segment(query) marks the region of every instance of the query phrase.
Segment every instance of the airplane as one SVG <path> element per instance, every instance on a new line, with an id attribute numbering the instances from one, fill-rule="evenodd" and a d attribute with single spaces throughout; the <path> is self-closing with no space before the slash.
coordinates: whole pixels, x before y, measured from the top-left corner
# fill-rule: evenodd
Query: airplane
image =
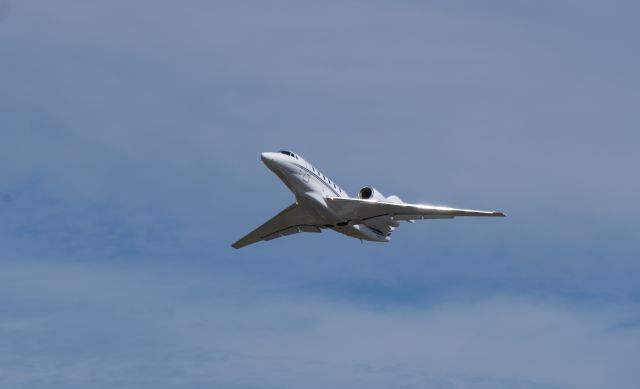
<path id="1" fill-rule="evenodd" d="M 358 193 L 356 198 L 352 198 L 340 187 L 299 155 L 290 151 L 263 152 L 260 159 L 294 194 L 295 202 L 266 222 L 233 244 L 233 248 L 238 249 L 262 241 L 266 241 L 302 232 L 320 233 L 322 229 L 330 229 L 362 241 L 389 242 L 391 234 L 399 225 L 400 221 L 412 222 L 423 219 L 448 219 L 460 216 L 481 216 L 504 217 L 504 213 L 497 211 L 485 211 L 406 203 L 394 195 L 386 197 L 372 186 L 364 186 Z"/>

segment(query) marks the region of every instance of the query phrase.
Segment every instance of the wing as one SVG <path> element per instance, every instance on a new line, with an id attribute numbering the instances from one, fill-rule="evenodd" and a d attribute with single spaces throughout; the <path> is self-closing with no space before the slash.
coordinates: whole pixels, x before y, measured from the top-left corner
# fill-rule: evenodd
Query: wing
<path id="1" fill-rule="evenodd" d="M 391 217 L 395 220 L 409 220 L 428 219 L 451 218 L 458 216 L 505 216 L 502 212 L 494 211 L 484 211 L 415 204 L 383 202 L 382 201 L 347 198 L 330 197 L 328 200 L 329 207 L 339 216 L 356 224 L 383 217 Z"/>
<path id="2" fill-rule="evenodd" d="M 231 245 L 235 250 L 262 240 L 270 240 L 284 236 L 301 232 L 321 232 L 316 220 L 298 204 L 294 203 L 269 220 L 265 223 L 236 242 Z"/>

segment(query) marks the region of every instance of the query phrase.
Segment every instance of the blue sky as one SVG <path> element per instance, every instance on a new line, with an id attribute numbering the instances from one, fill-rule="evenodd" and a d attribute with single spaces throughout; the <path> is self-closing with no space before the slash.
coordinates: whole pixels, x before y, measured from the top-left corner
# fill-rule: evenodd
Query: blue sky
<path id="1" fill-rule="evenodd" d="M 640 260 L 637 110 L 640 102 L 637 6 L 634 2 L 572 1 L 290 2 L 228 1 L 2 1 L 0 5 L 0 382 L 1 388 L 391 388 L 637 388 L 640 384 Z M 287 189 L 259 161 L 259 152 L 287 148 L 300 153 L 352 194 L 366 184 L 409 201 L 506 211 L 506 220 L 459 219 L 402 225 L 390 244 L 362 243 L 330 232 L 289 237 L 235 251 L 229 245 L 291 202 Z"/>

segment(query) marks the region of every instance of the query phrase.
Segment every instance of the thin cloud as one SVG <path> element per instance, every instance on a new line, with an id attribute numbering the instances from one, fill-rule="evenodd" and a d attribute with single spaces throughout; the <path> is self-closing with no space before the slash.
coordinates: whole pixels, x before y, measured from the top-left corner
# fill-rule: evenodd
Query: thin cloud
<path id="1" fill-rule="evenodd" d="M 180 7 L 173 1 L 41 2 L 11 2 L 11 12 L 2 22 L 0 182 L 0 303 L 0 386 L 5 387 L 369 387 L 494 387 L 546 388 L 637 387 L 638 333 L 638 219 L 637 146 L 638 54 L 635 4 L 615 9 L 596 2 L 545 2 L 534 7 L 502 1 L 410 3 L 193 2 Z M 390 245 L 361 244 L 332 234 L 300 235 L 233 252 L 228 244 L 291 202 L 291 195 L 259 162 L 259 151 L 293 147 L 351 192 L 366 184 L 409 200 L 503 209 L 512 216 L 499 222 L 464 220 L 403 226 Z"/>
<path id="2" fill-rule="evenodd" d="M 635 388 L 640 380 L 635 364 L 640 348 L 640 328 L 632 323 L 638 319 L 636 304 L 619 302 L 612 305 L 563 303 L 523 296 L 489 297 L 471 300 L 444 300 L 425 306 L 375 308 L 301 293 L 283 293 L 274 283 L 258 282 L 221 272 L 202 274 L 200 269 L 164 263 L 150 273 L 143 264 L 98 265 L 5 261 L 3 278 L 27 280 L 23 283 L 2 283 L 3 305 L 8 306 L 0 327 L 5 346 L 0 353 L 4 368 L 0 379 L 4 387 L 107 387 L 117 384 L 162 387 L 310 387 L 422 387 L 429 385 L 444 387 L 600 388 L 609 384 L 619 388 Z"/>

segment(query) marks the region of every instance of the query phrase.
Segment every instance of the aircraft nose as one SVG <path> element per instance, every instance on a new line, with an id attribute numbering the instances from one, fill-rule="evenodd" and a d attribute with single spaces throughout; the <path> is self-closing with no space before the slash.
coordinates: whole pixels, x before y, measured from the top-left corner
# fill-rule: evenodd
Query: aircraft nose
<path id="1" fill-rule="evenodd" d="M 261 155 L 261 160 L 268 166 L 272 165 L 275 161 L 275 157 L 276 153 L 270 152 L 263 152 Z"/>

